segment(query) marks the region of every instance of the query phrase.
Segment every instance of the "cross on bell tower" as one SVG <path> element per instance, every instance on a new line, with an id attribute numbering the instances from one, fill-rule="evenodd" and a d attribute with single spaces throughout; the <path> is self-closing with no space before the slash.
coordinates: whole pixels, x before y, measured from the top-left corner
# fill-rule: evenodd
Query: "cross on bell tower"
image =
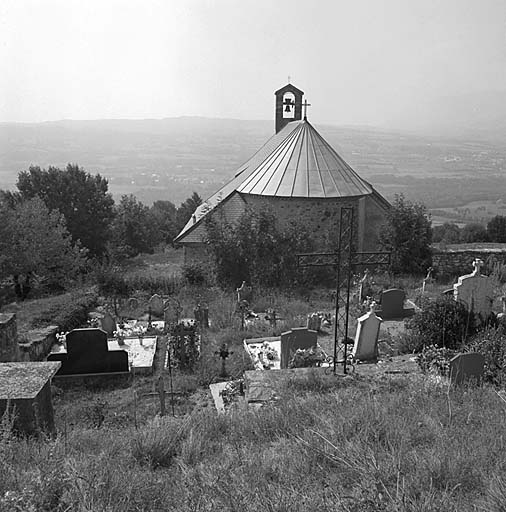
<path id="1" fill-rule="evenodd" d="M 287 125 L 290 121 L 297 121 L 302 119 L 302 99 L 304 94 L 305 93 L 290 83 L 275 92 L 276 101 L 275 114 L 275 129 L 277 133 Z"/>

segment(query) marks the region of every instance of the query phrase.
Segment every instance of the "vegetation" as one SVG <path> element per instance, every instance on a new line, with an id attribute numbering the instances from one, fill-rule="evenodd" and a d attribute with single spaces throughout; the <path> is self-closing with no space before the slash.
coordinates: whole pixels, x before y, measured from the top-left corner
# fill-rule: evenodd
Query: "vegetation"
<path id="1" fill-rule="evenodd" d="M 231 225 L 224 219 L 208 218 L 206 222 L 209 250 L 212 256 L 217 281 L 226 286 L 238 286 L 243 281 L 259 286 L 286 287 L 288 283 L 295 285 L 304 281 L 303 274 L 297 265 L 297 253 L 309 252 L 312 248 L 311 236 L 306 226 L 294 221 L 287 229 L 279 228 L 273 211 L 267 210 L 247 210 L 240 218 L 236 224 Z"/>
<path id="2" fill-rule="evenodd" d="M 85 267 L 85 253 L 78 243 L 73 243 L 65 224 L 64 218 L 56 211 L 50 211 L 39 197 L 17 203 L 12 209 L 0 203 L 0 216 L 2 220 L 0 224 L 0 277 L 14 276 L 15 288 L 18 299 L 25 299 L 35 280 L 53 290 L 63 290 L 68 283 Z"/>
<path id="3" fill-rule="evenodd" d="M 487 227 L 487 231 L 490 241 L 495 242 L 502 243 L 506 243 L 506 216 L 497 215 L 488 222 Z"/>
<path id="4" fill-rule="evenodd" d="M 420 203 L 413 203 L 407 200 L 402 195 L 396 195 L 388 214 L 386 224 L 380 233 L 380 241 L 384 249 L 392 252 L 392 259 L 391 270 L 396 273 L 412 273 L 419 274 L 424 273 L 430 265 L 431 257 L 430 247 L 431 241 L 431 226 L 426 207 Z"/>

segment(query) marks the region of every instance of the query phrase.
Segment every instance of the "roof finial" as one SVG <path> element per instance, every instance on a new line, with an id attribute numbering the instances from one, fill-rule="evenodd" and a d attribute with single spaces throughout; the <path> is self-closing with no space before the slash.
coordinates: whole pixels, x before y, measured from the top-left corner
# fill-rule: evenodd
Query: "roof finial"
<path id="1" fill-rule="evenodd" d="M 307 107 L 312 105 L 308 103 L 307 100 L 304 100 L 304 103 L 302 105 L 304 108 L 304 120 L 307 120 Z"/>
<path id="2" fill-rule="evenodd" d="M 291 77 L 292 76 L 288 75 L 288 84 L 292 83 L 291 82 Z"/>

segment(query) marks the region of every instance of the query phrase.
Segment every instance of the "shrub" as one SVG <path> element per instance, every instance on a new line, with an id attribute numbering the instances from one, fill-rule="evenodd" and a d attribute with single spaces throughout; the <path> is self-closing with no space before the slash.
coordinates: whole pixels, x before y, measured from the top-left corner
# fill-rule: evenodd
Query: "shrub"
<path id="1" fill-rule="evenodd" d="M 485 357 L 485 367 L 484 376 L 485 380 L 495 385 L 502 387 L 506 387 L 506 334 L 503 326 L 496 328 L 489 328 L 476 334 L 469 342 L 466 346 L 467 350 L 480 353 Z"/>
<path id="2" fill-rule="evenodd" d="M 207 279 L 209 272 L 202 264 L 196 263 L 191 263 L 183 266 L 182 271 L 184 279 L 191 285 L 203 285 L 209 281 Z"/>
<path id="3" fill-rule="evenodd" d="M 423 373 L 427 373 L 434 371 L 444 376 L 448 375 L 450 359 L 456 355 L 457 351 L 444 347 L 440 347 L 433 345 L 424 346 L 422 350 L 416 359 L 419 366 Z"/>
<path id="4" fill-rule="evenodd" d="M 476 328 L 474 315 L 468 312 L 464 305 L 449 298 L 443 297 L 433 301 L 423 301 L 422 310 L 417 312 L 406 324 L 408 331 L 403 341 L 403 345 L 409 345 L 414 352 L 419 352 L 423 347 L 432 345 L 438 347 L 444 347 L 452 349 L 458 348 L 470 335 L 474 334 Z"/>

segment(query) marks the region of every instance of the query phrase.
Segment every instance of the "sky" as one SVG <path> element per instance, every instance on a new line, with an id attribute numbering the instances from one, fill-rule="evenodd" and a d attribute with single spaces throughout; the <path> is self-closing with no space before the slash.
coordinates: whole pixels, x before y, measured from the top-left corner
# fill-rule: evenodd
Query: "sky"
<path id="1" fill-rule="evenodd" d="M 196 116 L 248 119 L 273 119 L 275 91 L 289 81 L 304 91 L 310 104 L 308 119 L 321 123 L 409 127 L 458 119 L 464 123 L 472 123 L 473 115 L 506 117 L 506 107 L 496 105 L 503 98 L 506 105 L 506 0 L 67 0 L 0 0 L 0 121 L 33 122 L 64 119 L 153 118 Z"/>

